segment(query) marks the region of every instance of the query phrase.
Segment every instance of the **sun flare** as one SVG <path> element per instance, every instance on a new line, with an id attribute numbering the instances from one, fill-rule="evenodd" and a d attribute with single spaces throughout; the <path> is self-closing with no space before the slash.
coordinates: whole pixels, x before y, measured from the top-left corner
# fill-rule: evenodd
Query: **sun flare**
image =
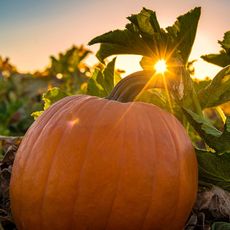
<path id="1" fill-rule="evenodd" d="M 167 70 L 167 65 L 165 60 L 162 59 L 158 61 L 154 66 L 155 69 L 157 73 L 164 74 Z"/>

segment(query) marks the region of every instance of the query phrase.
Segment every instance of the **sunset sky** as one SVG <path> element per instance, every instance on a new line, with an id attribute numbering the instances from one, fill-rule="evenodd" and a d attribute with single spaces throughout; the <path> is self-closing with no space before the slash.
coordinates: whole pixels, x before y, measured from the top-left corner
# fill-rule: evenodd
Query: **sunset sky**
<path id="1" fill-rule="evenodd" d="M 144 7 L 156 11 L 161 27 L 165 27 L 173 24 L 177 16 L 185 13 L 196 6 L 202 6 L 202 12 L 198 28 L 197 35 L 190 59 L 198 59 L 196 66 L 196 76 L 201 78 L 207 76 L 213 77 L 218 72 L 219 68 L 211 64 L 207 64 L 199 59 L 200 55 L 211 53 L 216 53 L 221 49 L 216 40 L 222 40 L 224 33 L 230 29 L 230 19 L 229 15 L 230 5 L 230 0 L 144 0 L 140 1 L 136 0 L 100 0 L 35 0 L 0 0 L 0 55 L 4 57 L 10 57 L 12 63 L 16 65 L 20 71 L 33 71 L 38 69 L 42 70 L 49 62 L 49 56 L 57 54 L 64 51 L 74 45 L 86 45 L 90 40 L 96 36 L 114 29 L 123 29 L 128 21 L 126 17 L 139 12 Z M 140 69 L 138 62 L 141 57 L 121 56 L 117 60 L 116 67 L 125 70 L 127 74 Z M 97 60 L 93 55 L 86 61 L 90 65 L 96 64 Z M 88 47 L 95 53 L 99 47 L 98 45 Z"/>

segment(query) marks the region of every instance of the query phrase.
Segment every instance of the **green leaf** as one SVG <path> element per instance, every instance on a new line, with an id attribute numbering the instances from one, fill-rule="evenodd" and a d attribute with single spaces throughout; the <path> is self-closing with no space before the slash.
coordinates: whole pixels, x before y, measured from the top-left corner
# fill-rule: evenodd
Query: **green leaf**
<path id="1" fill-rule="evenodd" d="M 36 111 L 31 114 L 31 115 L 34 119 L 35 120 L 40 116 L 41 116 L 44 111 Z"/>
<path id="2" fill-rule="evenodd" d="M 131 15 L 131 16 L 127 18 L 131 21 L 131 26 L 130 24 L 126 25 L 127 29 L 131 28 L 131 31 L 134 31 L 140 35 L 140 36 L 146 43 L 153 52 L 153 55 L 150 56 L 146 54 L 146 58 L 147 56 L 151 58 L 153 62 L 160 58 L 164 58 L 163 56 L 165 55 L 167 48 L 172 49 L 173 45 L 167 33 L 162 29 L 161 29 L 158 21 L 156 15 L 156 13 L 151 10 L 144 8 L 143 8 L 140 13 Z"/>
<path id="3" fill-rule="evenodd" d="M 211 229 L 212 230 L 230 230 L 230 223 L 224 222 L 216 222 L 212 224 Z"/>
<path id="4" fill-rule="evenodd" d="M 230 55 L 229 55 L 224 52 L 222 52 L 218 54 L 214 54 L 202 55 L 201 57 L 202 59 L 208 62 L 219 66 L 224 67 L 230 64 Z"/>
<path id="5" fill-rule="evenodd" d="M 203 117 L 202 117 L 190 110 L 189 109 L 183 108 L 183 110 L 189 120 L 193 125 L 199 134 L 204 135 L 210 135 L 216 137 L 217 137 L 221 136 L 221 132 L 213 126 L 209 120 Z M 201 133 L 206 132 L 203 134 Z"/>
<path id="6" fill-rule="evenodd" d="M 226 151 L 229 151 L 230 153 L 230 116 L 227 116 L 224 128 L 224 130 L 220 138 L 219 137 L 219 141 L 225 144 L 225 146 L 228 146 L 227 149 L 225 147 Z"/>
<path id="7" fill-rule="evenodd" d="M 161 28 L 156 17 L 156 13 L 149 9 L 143 8 L 140 13 L 131 15 L 128 19 L 132 22 L 127 24 L 125 30 L 117 30 L 109 32 L 95 38 L 89 42 L 89 46 L 96 43 L 101 43 L 100 49 L 97 53 L 98 60 L 102 61 L 108 56 L 120 54 L 134 54 L 152 58 L 152 59 L 161 58 L 166 55 L 172 55 L 180 53 L 183 59 L 184 63 L 186 63 L 190 54 L 195 37 L 200 14 L 200 8 L 195 8 L 184 15 L 179 17 L 173 26 L 169 27 L 165 30 Z"/>
<path id="8" fill-rule="evenodd" d="M 50 88 L 47 92 L 42 95 L 42 99 L 44 103 L 44 106 L 43 111 L 36 111 L 31 114 L 34 118 L 35 119 L 37 119 L 44 111 L 44 110 L 48 109 L 51 105 L 65 97 L 69 95 L 68 94 L 57 87 Z"/>
<path id="9" fill-rule="evenodd" d="M 45 93 L 43 94 L 42 99 L 44 102 L 44 110 L 48 109 L 52 104 L 67 96 L 68 96 L 68 94 L 60 89 L 61 88 L 55 87 L 54 87 L 50 89 Z"/>
<path id="10" fill-rule="evenodd" d="M 201 7 L 197 7 L 183 15 L 178 17 L 177 20 L 172 27 L 170 27 L 166 28 L 170 35 L 175 38 L 176 41 L 174 45 L 179 50 L 183 60 L 184 60 L 185 65 L 187 62 L 190 54 L 195 38 L 198 24 L 201 12 Z"/>
<path id="11" fill-rule="evenodd" d="M 222 143 L 218 143 L 217 138 L 221 136 L 221 132 L 212 125 L 209 120 L 206 119 L 188 109 L 184 108 L 182 108 L 182 110 L 187 118 L 189 122 L 197 132 L 211 148 L 216 149 L 214 150 L 221 149 L 221 146 L 218 145 Z"/>
<path id="12" fill-rule="evenodd" d="M 121 78 L 120 75 L 115 72 L 115 64 L 116 58 L 115 58 L 110 62 L 108 64 L 103 71 L 96 69 L 95 70 L 92 77 L 88 80 L 87 94 L 100 97 L 106 97 L 111 92 L 115 85 L 116 84 L 120 81 Z"/>
<path id="13" fill-rule="evenodd" d="M 91 51 L 86 49 L 82 46 L 78 47 L 74 46 L 73 47 L 67 50 L 66 53 L 60 53 L 57 58 L 51 56 L 51 65 L 49 68 L 50 71 L 55 75 L 59 73 L 61 73 L 64 75 L 68 75 L 78 71 L 79 65 L 91 52 Z"/>
<path id="14" fill-rule="evenodd" d="M 153 36 L 155 32 L 156 33 L 160 33 L 161 31 L 161 29 L 156 16 L 156 13 L 151 10 L 144 8 L 143 8 L 139 14 L 134 14 L 127 18 L 138 28 L 138 30 L 139 32 L 144 35 Z"/>
<path id="15" fill-rule="evenodd" d="M 226 153 L 221 155 L 219 155 L 216 153 L 209 152 L 196 149 L 197 158 L 198 162 L 199 174 L 199 179 L 200 181 L 216 185 L 228 191 L 230 191 L 230 169 L 229 171 L 230 165 L 230 154 Z"/>
<path id="16" fill-rule="evenodd" d="M 201 56 L 201 58 L 208 62 L 219 66 L 224 67 L 228 65 L 230 65 L 230 31 L 227 31 L 224 35 L 224 37 L 222 41 L 218 41 L 222 48 L 219 53 L 220 54 L 209 54 Z"/>
<path id="17" fill-rule="evenodd" d="M 94 71 L 94 72 L 91 78 L 89 79 L 87 89 L 87 94 L 89 95 L 101 97 L 105 97 L 106 95 L 106 93 L 103 87 L 100 82 L 103 81 L 103 76 L 102 72 L 98 69 L 96 68 Z"/>
<path id="18" fill-rule="evenodd" d="M 114 86 L 122 79 L 120 73 L 119 74 L 116 70 L 114 73 Z"/>
<path id="19" fill-rule="evenodd" d="M 149 90 L 145 90 L 140 94 L 136 100 L 137 101 L 145 102 L 148 103 L 153 104 L 166 110 L 170 112 L 170 106 L 168 101 L 166 95 L 164 95 L 165 93 L 156 89 L 151 89 Z"/>
<path id="20" fill-rule="evenodd" d="M 114 86 L 115 64 L 116 58 L 114 58 L 111 62 L 110 61 L 104 70 L 103 73 L 104 77 L 104 81 L 102 83 L 105 90 L 107 94 L 107 95 L 111 92 L 114 87 Z"/>
<path id="21" fill-rule="evenodd" d="M 150 49 L 146 43 L 137 33 L 130 31 L 126 29 L 122 31 L 121 30 L 117 30 L 109 32 L 95 38 L 89 42 L 89 46 L 90 45 L 97 43 L 102 43 L 99 50 L 96 55 L 101 62 L 104 62 L 104 59 L 112 55 L 119 54 L 131 54 L 142 55 L 153 56 L 152 50 Z"/>
<path id="22" fill-rule="evenodd" d="M 230 31 L 228 31 L 224 34 L 224 38 L 223 41 L 218 41 L 218 42 L 221 46 L 226 52 L 226 53 L 230 54 Z"/>
<path id="23" fill-rule="evenodd" d="M 217 106 L 222 104 L 230 100 L 230 65 L 221 70 L 214 78 L 208 86 L 200 91 L 198 95 L 199 100 L 202 108 L 205 108 Z"/>
<path id="24" fill-rule="evenodd" d="M 217 129 L 211 124 L 209 120 L 203 117 L 202 117 L 188 109 L 184 108 L 183 107 L 183 111 L 186 116 L 188 120 L 194 128 L 209 146 L 215 150 L 220 153 L 226 152 L 230 152 L 230 123 L 229 118 L 227 118 L 224 131 L 222 132 Z"/>
<path id="25" fill-rule="evenodd" d="M 209 84 L 210 86 L 211 79 L 209 78 L 205 79 L 201 79 L 203 80 L 199 79 L 193 79 L 193 82 L 194 88 L 197 94 L 198 95 L 201 91 L 202 90 L 208 86 Z"/>

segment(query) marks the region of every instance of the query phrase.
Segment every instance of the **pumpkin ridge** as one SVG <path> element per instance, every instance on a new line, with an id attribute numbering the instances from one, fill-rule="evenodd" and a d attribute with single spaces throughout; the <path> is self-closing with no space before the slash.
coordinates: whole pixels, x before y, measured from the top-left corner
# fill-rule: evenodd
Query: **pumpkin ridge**
<path id="1" fill-rule="evenodd" d="M 50 108 L 44 111 L 43 116 L 39 116 L 37 119 L 38 122 L 34 122 L 31 126 L 30 129 L 39 127 L 41 122 L 47 119 L 48 114 L 52 113 L 52 114 L 49 119 L 49 120 L 53 118 L 58 111 L 63 109 L 64 107 L 69 105 L 72 102 L 78 98 L 82 96 L 79 95 L 75 95 L 71 96 L 68 96 L 64 98 L 63 99 L 56 102 L 50 106 Z M 56 111 L 52 111 L 55 109 L 56 107 Z"/>
<path id="2" fill-rule="evenodd" d="M 189 138 L 186 141 L 186 134 L 184 129 L 182 129 L 182 132 L 178 132 L 178 133 L 172 131 L 174 130 L 170 129 L 169 128 L 170 134 L 171 132 L 173 142 L 176 148 L 180 154 L 177 154 L 178 158 L 180 163 L 183 162 L 183 156 L 187 154 L 186 151 L 191 155 L 191 152 L 187 149 L 184 148 L 183 152 L 177 147 L 180 146 L 180 141 L 181 141 L 187 145 L 188 143 L 189 142 L 191 146 L 193 145 L 192 144 Z M 178 180 L 178 185 L 180 186 L 177 186 L 179 195 L 177 197 L 178 202 L 176 203 L 176 207 L 179 207 L 178 204 L 181 204 L 181 198 L 183 193 L 181 184 L 182 182 L 182 175 L 181 177 L 182 169 L 181 164 L 179 164 L 179 175 L 180 180 Z M 190 189 L 185 192 L 187 192 L 187 197 L 193 197 L 193 203 L 195 202 L 195 198 L 193 193 L 192 195 L 191 191 L 193 191 L 191 186 L 190 185 Z M 174 223 L 178 223 L 178 219 L 181 219 L 181 217 L 177 215 L 174 215 Z M 177 125 L 177 126 L 181 126 L 183 128 L 182 124 L 174 117 L 172 117 Z M 168 120 L 164 117 L 163 118 L 168 127 L 170 127 L 170 124 Z M 192 161 L 188 163 L 188 158 L 186 161 L 187 165 L 191 163 L 196 162 L 193 158 Z M 188 210 L 190 209 L 187 209 L 187 219 L 189 214 Z M 190 210 L 192 209 L 192 204 L 193 206 L 192 202 L 190 205 L 191 205 Z M 182 139 L 184 140 L 180 140 L 180 137 L 184 138 Z M 195 181 L 190 181 L 190 183 L 193 183 Z M 194 152 L 193 157 L 196 157 Z M 195 172 L 189 172 L 189 174 L 193 173 Z M 194 149 L 192 148 L 193 153 L 194 151 Z M 190 192 L 189 195 L 188 192 L 189 192 Z M 179 134 L 181 135 L 176 135 Z M 174 213 L 177 214 L 179 213 Z M 184 222 L 186 221 L 185 219 Z M 181 223 L 184 224 L 186 223 Z"/>
<path id="3" fill-rule="evenodd" d="M 44 223 L 43 221 L 44 219 L 42 215 L 42 211 L 41 210 L 43 209 L 45 198 L 47 191 L 48 186 L 47 185 L 49 181 L 50 175 L 54 163 L 54 159 L 58 156 L 57 155 L 56 153 L 59 147 L 63 142 L 66 139 L 64 138 L 63 138 L 69 129 L 69 127 L 67 126 L 65 126 L 63 133 L 60 137 L 60 139 L 58 145 L 57 145 L 51 158 L 51 165 L 50 163 L 48 174 L 46 179 L 44 183 L 44 190 L 42 194 L 43 194 L 41 204 L 39 208 L 40 212 L 40 220 L 41 218 L 40 224 L 41 228 L 39 229 L 43 229 L 42 227 Z M 74 104 L 76 99 L 79 98 L 78 102 L 78 107 L 77 111 L 84 105 L 83 103 L 87 101 L 93 99 L 89 97 L 88 98 L 82 97 L 78 97 L 76 98 L 74 95 L 73 100 L 70 101 Z M 62 107 L 59 109 L 63 110 L 64 108 L 64 106 L 67 106 L 71 103 L 67 103 Z M 57 119 L 57 122 L 59 122 L 59 119 Z M 69 112 L 69 109 L 68 110 Z"/>
<path id="4" fill-rule="evenodd" d="M 51 164 L 50 164 L 48 173 L 45 181 L 44 184 L 43 189 L 44 187 L 43 194 L 41 201 L 41 204 L 39 208 L 40 210 L 39 214 L 40 216 L 40 223 L 39 221 L 41 228 L 39 229 L 42 229 L 42 227 L 44 224 L 44 220 L 41 210 L 42 210 L 44 206 L 45 198 L 47 191 L 47 187 L 48 187 L 47 185 L 49 181 L 50 175 L 50 174 L 54 160 L 56 157 L 56 153 L 59 147 L 63 142 L 64 137 L 63 139 L 62 135 L 59 140 L 59 142 L 51 158 Z M 63 132 L 63 136 L 64 135 L 67 133 L 68 129 L 66 126 Z"/>
<path id="5" fill-rule="evenodd" d="M 152 206 L 152 201 L 154 193 L 154 185 L 153 187 L 155 175 L 153 173 L 151 180 L 152 178 L 151 198 L 149 202 L 148 208 L 147 208 L 142 222 L 141 225 L 142 226 L 140 230 L 142 230 L 144 228 L 146 220 L 149 214 L 151 206 Z M 145 121 L 148 121 L 149 125 L 150 123 L 149 127 L 151 127 L 150 130 L 153 136 L 154 146 L 155 148 L 156 142 L 156 132 L 154 132 L 153 126 L 151 124 L 152 122 L 151 121 L 150 114 L 149 113 L 145 113 L 143 114 L 147 114 Z M 153 163 L 153 169 L 156 168 L 156 162 L 158 162 L 158 157 L 157 159 L 158 154 L 155 154 L 155 160 L 153 161 L 154 165 Z M 153 108 L 156 109 L 155 105 Z M 138 133 L 140 136 L 139 132 Z"/>
<path id="6" fill-rule="evenodd" d="M 179 148 L 178 150 L 178 145 L 177 141 L 176 144 L 174 139 L 178 140 L 177 139 L 179 138 L 173 138 L 175 137 L 175 133 L 173 133 L 167 121 L 164 116 L 160 116 L 161 119 L 166 127 L 167 132 L 168 132 L 170 137 L 170 141 L 175 148 L 176 152 L 176 153 L 180 153 Z M 181 188 L 180 183 L 181 185 L 181 180 L 176 181 L 178 182 L 177 186 L 174 187 L 177 188 L 177 202 L 175 202 L 175 210 L 177 210 L 178 204 L 179 203 L 178 201 L 180 197 L 181 192 Z M 181 162 L 181 154 L 176 154 L 177 160 L 177 162 Z M 181 172 L 181 168 L 180 168 L 177 170 L 178 172 L 178 178 L 182 178 L 180 176 Z M 175 220 L 175 215 L 172 215 L 171 219 L 171 223 L 173 223 Z M 175 120 L 172 122 L 178 123 L 176 119 L 172 119 Z M 169 116 L 173 118 L 175 117 Z M 179 168 L 180 166 L 180 164 L 179 163 Z M 175 211 L 174 214 L 176 214 Z"/>
<path id="7" fill-rule="evenodd" d="M 107 216 L 105 225 L 104 229 L 106 230 L 108 227 L 110 219 L 112 215 L 113 208 L 115 203 L 115 199 L 116 200 L 120 185 L 120 180 L 121 182 L 120 177 L 121 179 L 122 170 L 124 167 L 124 163 L 122 163 L 124 160 L 124 155 L 125 137 L 124 139 L 126 131 L 126 129 L 125 128 L 127 123 L 125 119 L 124 120 L 125 115 L 128 111 L 127 110 L 123 116 L 123 122 L 124 124 L 122 132 L 123 139 L 123 143 L 122 148 L 123 151 L 119 151 L 121 152 L 120 155 L 119 163 L 120 167 L 119 174 L 118 176 L 116 190 L 113 198 L 111 204 L 110 210 Z M 119 121 L 120 123 L 122 119 L 122 116 Z"/>
<path id="8" fill-rule="evenodd" d="M 72 203 L 73 205 L 72 212 L 73 214 L 70 220 L 69 229 L 71 229 L 75 230 L 74 223 L 74 215 L 76 207 L 76 203 L 78 198 L 79 188 L 77 185 L 80 183 L 82 175 L 83 170 L 85 165 L 86 159 L 89 154 L 89 147 L 88 147 L 91 140 L 92 140 L 92 135 L 93 137 L 94 130 L 92 130 L 89 135 L 88 140 L 88 144 L 85 154 L 85 158 L 81 167 L 79 175 L 79 178 L 76 184 L 76 190 L 75 197 Z M 106 100 L 101 109 L 99 106 L 99 111 L 94 119 L 94 121 L 93 123 L 95 124 L 102 113 L 103 115 L 103 111 L 107 105 L 111 103 L 111 101 Z M 93 128 L 93 125 L 92 126 Z"/>
<path id="9" fill-rule="evenodd" d="M 38 117 L 39 122 L 41 122 L 46 119 L 47 119 L 48 115 L 52 114 L 51 115 L 49 119 L 52 119 L 55 115 L 55 113 L 53 111 L 49 110 L 42 116 Z M 34 122 L 29 129 L 28 131 L 29 133 L 32 128 L 34 128 L 32 129 L 39 127 L 40 125 L 41 124 L 37 122 L 37 123 Z M 61 105 L 65 103 L 64 101 L 59 101 L 54 104 L 60 106 L 59 104 L 61 104 Z M 20 161 L 20 160 L 23 155 L 18 155 L 17 158 L 18 161 Z M 23 138 L 22 143 L 22 145 L 25 140 L 24 139 L 28 138 L 28 137 L 27 133 L 26 136 Z M 44 128 L 46 128 L 44 127 L 42 128 L 41 128 L 40 132 L 37 138 L 38 139 L 43 129 Z M 56 113 L 59 109 L 61 108 L 57 108 L 57 109 Z M 26 163 L 27 162 L 23 163 L 26 164 Z M 56 105 L 55 107 L 57 107 Z M 28 159 L 27 157 L 26 159 Z M 54 105 L 53 106 L 54 108 Z"/>
<path id="10" fill-rule="evenodd" d="M 24 165 L 23 169 L 20 174 L 21 174 L 21 178 L 23 176 L 26 170 L 26 166 L 32 155 L 33 154 L 28 154 L 28 157 L 26 157 L 22 154 L 17 156 L 21 157 L 19 159 L 23 156 L 25 158 Z M 40 132 L 37 137 L 35 142 L 34 143 L 30 152 L 33 152 L 35 145 L 35 144 L 39 139 L 42 133 L 45 129 L 49 123 L 48 121 L 43 128 L 41 128 Z M 55 115 L 55 113 L 53 113 L 53 110 L 50 110 L 46 112 L 45 116 L 43 116 L 43 120 L 49 116 L 47 115 L 51 115 L 49 119 L 50 122 Z M 19 180 L 20 184 L 19 187 L 22 188 L 24 183 L 23 183 L 24 181 L 23 180 Z M 18 207 L 20 207 L 23 202 L 23 200 L 21 199 L 18 200 L 19 204 Z M 20 217 L 22 210 L 21 208 L 20 208 L 18 210 L 18 214 Z M 72 100 L 67 102 L 65 105 L 69 104 L 75 98 L 72 98 Z M 60 110 L 62 108 L 58 107 L 56 112 Z M 59 104 L 64 104 L 64 101 L 61 103 Z M 30 137 L 31 141 L 32 140 L 34 139 Z M 37 126 L 39 126 L 40 122 L 39 125 L 37 122 Z M 21 146 L 23 143 L 22 141 Z M 22 190 L 20 189 L 19 189 L 20 191 Z M 18 162 L 18 159 L 17 160 Z"/>

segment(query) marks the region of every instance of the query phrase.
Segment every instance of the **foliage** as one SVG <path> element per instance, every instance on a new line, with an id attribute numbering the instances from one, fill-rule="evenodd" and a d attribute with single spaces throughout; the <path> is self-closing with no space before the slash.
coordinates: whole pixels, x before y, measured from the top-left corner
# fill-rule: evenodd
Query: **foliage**
<path id="1" fill-rule="evenodd" d="M 48 109 L 52 104 L 65 97 L 69 95 L 64 91 L 57 87 L 54 87 L 50 89 L 42 95 L 42 99 L 44 103 L 43 110 L 39 111 L 36 111 L 32 113 L 32 117 L 33 116 L 35 120 L 36 119 L 42 114 L 44 110 Z"/>
<path id="2" fill-rule="evenodd" d="M 226 102 L 230 101 L 230 66 L 227 66 L 221 70 L 214 78 L 207 87 L 206 87 L 199 91 L 198 97 L 201 104 L 202 108 L 212 107 L 220 105 Z"/>
<path id="3" fill-rule="evenodd" d="M 106 97 L 111 92 L 114 87 L 121 79 L 121 77 L 119 71 L 115 70 L 115 59 L 114 59 L 106 66 L 101 66 L 94 68 L 94 72 L 90 78 L 88 78 L 88 81 L 81 84 L 79 88 L 78 93 L 82 94 L 86 94 L 94 96 L 102 97 Z M 33 112 L 32 116 L 36 119 L 47 109 L 53 104 L 59 100 L 67 96 L 74 95 L 71 91 L 67 90 L 64 90 L 63 87 L 53 87 L 47 90 L 47 92 L 43 93 L 42 98 L 43 103 L 44 105 L 42 110 Z M 85 84 L 86 84 L 85 90 L 83 91 L 81 87 L 81 86 Z"/>
<path id="4" fill-rule="evenodd" d="M 171 112 L 171 107 L 172 105 L 170 105 L 169 100 L 165 99 L 167 98 L 165 91 L 160 89 L 148 89 L 150 90 L 146 90 L 138 97 L 137 101 L 140 101 L 153 104 L 165 109 L 166 111 Z M 173 108 L 174 112 L 177 108 L 175 102 L 173 105 Z"/>
<path id="5" fill-rule="evenodd" d="M 197 153 L 197 157 L 199 164 L 199 174 L 200 180 L 207 183 L 214 184 L 226 190 L 230 191 L 230 173 L 229 169 L 230 155 L 228 154 L 218 155 L 211 151 L 197 150 L 196 153 Z"/>
<path id="6" fill-rule="evenodd" d="M 114 54 L 138 54 L 143 56 L 141 64 L 144 69 L 151 69 L 156 59 L 161 59 L 163 53 L 163 58 L 167 57 L 166 60 L 175 57 L 181 60 L 184 65 L 184 71 L 177 72 L 180 76 L 175 83 L 170 89 L 170 94 L 161 89 L 144 90 L 137 100 L 155 104 L 177 116 L 185 127 L 194 143 L 196 150 L 199 167 L 199 180 L 201 184 L 213 184 L 230 191 L 230 176 L 229 171 L 230 161 L 229 157 L 230 149 L 230 128 L 229 124 L 230 118 L 225 116 L 220 106 L 225 103 L 230 101 L 229 80 L 230 72 L 230 61 L 229 57 L 230 47 L 230 31 L 226 32 L 223 41 L 219 42 L 222 47 L 220 54 L 216 55 L 208 55 L 202 56 L 203 59 L 212 63 L 225 67 L 215 76 L 213 80 L 207 79 L 200 81 L 193 80 L 190 76 L 193 72 L 191 68 L 193 63 L 187 61 L 195 38 L 196 28 L 199 18 L 198 14 L 191 14 L 199 9 L 196 8 L 188 13 L 185 17 L 189 15 L 194 24 L 189 34 L 185 32 L 186 28 L 190 28 L 189 20 L 185 20 L 184 23 L 175 23 L 175 28 L 182 32 L 180 35 L 176 33 L 178 38 L 185 37 L 190 38 L 191 43 L 186 42 L 186 40 L 178 39 L 172 46 L 174 51 L 170 53 L 170 36 L 165 39 L 165 31 L 161 29 L 157 20 L 155 12 L 144 9 L 138 14 L 128 18 L 131 22 L 124 31 L 116 30 L 102 35 L 92 40 L 89 44 L 102 43 L 96 56 L 102 61 L 107 57 Z M 222 222 L 217 222 L 212 225 L 212 229 L 229 229 L 229 224 Z M 220 115 L 208 118 L 207 114 L 211 114 L 214 106 Z M 125 46 L 126 38 L 136 46 L 133 50 L 129 43 Z M 185 16 L 180 16 L 177 22 L 182 22 Z M 183 90 L 182 97 L 180 97 L 181 81 Z M 165 30 L 169 33 L 173 27 L 169 27 Z M 217 121 L 220 116 L 223 122 Z M 219 124 L 224 122 L 224 126 L 220 127 Z M 229 104 L 224 107 L 226 112 Z M 165 54 L 171 53 L 170 58 Z M 181 24 L 185 26 L 183 31 Z M 185 70 L 188 68 L 189 73 Z M 218 128 L 214 125 L 218 124 Z"/>
<path id="7" fill-rule="evenodd" d="M 13 65 L 9 63 L 9 59 L 5 59 L 4 61 L 0 61 L 0 135 L 23 135 L 27 129 L 31 124 L 34 120 L 30 117 L 30 113 L 34 110 L 39 109 L 39 105 L 37 96 L 34 92 L 34 85 L 32 88 L 31 82 L 33 81 L 31 75 L 21 74 L 17 73 L 16 69 Z M 4 60 L 1 57 L 0 60 Z"/>
<path id="8" fill-rule="evenodd" d="M 89 79 L 87 89 L 87 94 L 100 97 L 104 97 L 108 96 L 114 87 L 121 79 L 121 78 L 120 74 L 116 71 L 115 70 L 115 59 L 116 61 L 115 57 L 104 69 L 105 70 L 101 70 L 97 68 L 95 69 L 93 74 L 91 78 Z"/>
<path id="9" fill-rule="evenodd" d="M 216 222 L 212 225 L 211 230 L 229 230 L 230 228 L 230 223 L 224 222 Z"/>
<path id="10" fill-rule="evenodd" d="M 0 56 L 0 76 L 3 77 L 7 77 L 11 74 L 9 73 L 17 73 L 17 70 L 15 66 L 11 64 L 9 58 L 5 58 L 5 59 Z"/>
<path id="11" fill-rule="evenodd" d="M 97 53 L 97 57 L 102 61 L 109 56 L 117 54 L 131 54 L 142 55 L 143 57 L 141 64 L 143 68 L 148 68 L 158 59 L 165 58 L 167 59 L 171 56 L 180 55 L 185 65 L 187 63 L 192 47 L 195 38 L 198 22 L 200 15 L 200 8 L 198 7 L 183 15 L 177 18 L 177 20 L 174 25 L 167 27 L 164 31 L 160 26 L 156 16 L 156 13 L 151 10 L 145 8 L 138 14 L 133 15 L 128 18 L 131 23 L 127 24 L 125 30 L 117 30 L 109 32 L 95 38 L 89 42 L 89 46 L 96 43 L 101 43 L 100 49 Z"/>
<path id="12" fill-rule="evenodd" d="M 91 73 L 90 69 L 84 62 L 84 61 L 88 56 L 91 52 L 91 51 L 87 49 L 83 46 L 77 47 L 78 46 L 73 46 L 73 47 L 69 49 L 64 53 L 59 53 L 58 57 L 56 58 L 53 56 L 50 57 L 51 64 L 49 68 L 47 68 L 47 75 L 55 77 L 60 80 L 59 81 L 58 87 L 62 90 L 69 94 L 75 94 L 80 92 L 85 89 L 83 88 L 82 87 L 83 83 L 87 82 Z"/>
<path id="13" fill-rule="evenodd" d="M 34 120 L 31 114 L 36 118 L 40 113 L 36 111 L 41 111 L 43 107 L 43 101 L 45 101 L 45 109 L 56 100 L 58 100 L 64 96 L 77 93 L 86 93 L 86 84 L 89 78 L 91 71 L 89 67 L 84 62 L 85 59 L 91 52 L 82 46 L 79 47 L 73 46 L 64 53 L 59 54 L 58 58 L 52 57 L 50 59 L 50 67 L 41 72 L 36 72 L 33 74 L 27 73 L 29 74 L 18 73 L 17 69 L 10 63 L 8 58 L 4 59 L 0 57 L 0 135 L 23 135 Z"/>
<path id="14" fill-rule="evenodd" d="M 222 132 L 214 127 L 209 120 L 204 117 L 198 115 L 190 110 L 184 108 L 184 112 L 188 119 L 190 123 L 208 145 L 208 146 L 212 148 L 220 154 L 225 153 L 230 153 L 230 141 L 229 143 L 230 137 L 230 117 L 227 117 L 224 128 L 223 132 Z"/>
<path id="15" fill-rule="evenodd" d="M 165 74 L 165 81 L 168 86 L 165 87 L 166 93 L 161 92 L 158 96 L 155 90 L 144 91 L 139 99 L 155 104 L 171 112 L 180 119 L 187 130 L 197 149 L 198 157 L 200 154 L 199 148 L 208 153 L 201 156 L 205 159 L 199 162 L 206 162 L 207 169 L 207 173 L 213 176 L 210 170 L 215 168 L 214 163 L 218 165 L 218 169 L 220 174 L 224 172 L 224 168 L 230 165 L 230 160 L 226 158 L 230 151 L 230 137 L 229 118 L 226 119 L 224 126 L 222 130 L 218 130 L 203 112 L 204 109 L 220 105 L 230 100 L 230 80 L 229 75 L 230 67 L 228 66 L 223 69 L 210 81 L 205 81 L 198 83 L 191 78 L 189 72 L 186 68 L 192 64 L 188 60 L 195 37 L 200 13 L 200 8 L 196 8 L 179 17 L 174 25 L 165 29 L 161 29 L 156 17 L 156 13 L 150 10 L 143 8 L 142 12 L 127 18 L 132 22 L 127 25 L 125 30 L 117 30 L 106 33 L 93 39 L 89 44 L 102 43 L 96 56 L 102 61 L 108 56 L 116 54 L 137 54 L 143 56 L 141 64 L 144 69 L 148 69 L 158 59 L 165 58 L 171 66 L 179 66 L 176 68 L 172 68 L 168 71 L 173 73 L 176 79 L 170 80 L 170 74 Z M 223 41 L 219 42 L 227 55 L 230 49 L 229 42 L 229 32 L 226 32 Z M 228 190 L 228 177 L 225 181 L 221 176 L 216 180 L 212 180 L 212 183 L 216 184 Z M 217 158 L 222 154 L 222 158 L 226 157 L 225 166 L 221 160 L 211 160 L 213 155 Z M 210 178 L 204 176 L 199 178 L 201 181 L 208 182 Z M 204 175 L 203 170 L 200 174 Z M 197 140 L 197 134 L 200 136 Z M 212 150 L 212 156 L 209 151 Z M 223 119 L 225 120 L 224 114 Z"/>
<path id="16" fill-rule="evenodd" d="M 228 65 L 230 65 L 230 31 L 227 31 L 224 35 L 224 37 L 222 41 L 218 41 L 218 42 L 221 46 L 222 49 L 220 50 L 219 54 L 210 54 L 201 56 L 201 58 L 202 58 L 206 61 L 219 66 L 224 67 Z"/>

